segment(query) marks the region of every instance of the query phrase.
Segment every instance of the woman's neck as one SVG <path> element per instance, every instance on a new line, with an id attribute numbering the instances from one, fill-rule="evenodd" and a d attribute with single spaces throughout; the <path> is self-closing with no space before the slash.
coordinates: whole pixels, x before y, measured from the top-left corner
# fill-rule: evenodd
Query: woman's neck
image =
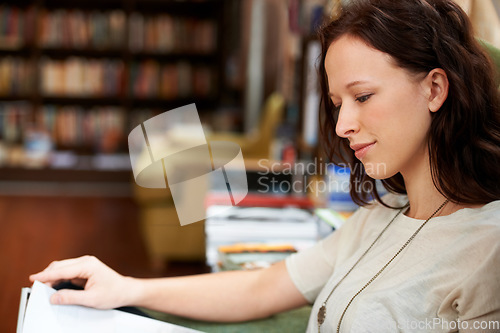
<path id="1" fill-rule="evenodd" d="M 405 181 L 405 185 L 409 201 L 409 208 L 405 213 L 406 216 L 418 219 L 424 220 L 430 217 L 441 204 L 445 202 L 446 197 L 439 192 L 432 180 L 430 169 L 431 168 L 427 167 L 419 172 L 410 172 L 402 173 Z M 483 205 L 476 205 L 460 204 L 449 202 L 440 211 L 436 216 L 445 216 L 453 213 L 463 208 L 478 208 Z"/>
<path id="2" fill-rule="evenodd" d="M 405 180 L 405 185 L 409 201 L 409 208 L 406 212 L 405 215 L 412 218 L 424 220 L 428 218 L 446 199 L 436 188 L 433 183 L 429 172 L 429 177 L 425 177 L 424 179 L 417 179 L 403 176 Z M 440 215 L 444 214 L 444 209 L 442 209 Z"/>

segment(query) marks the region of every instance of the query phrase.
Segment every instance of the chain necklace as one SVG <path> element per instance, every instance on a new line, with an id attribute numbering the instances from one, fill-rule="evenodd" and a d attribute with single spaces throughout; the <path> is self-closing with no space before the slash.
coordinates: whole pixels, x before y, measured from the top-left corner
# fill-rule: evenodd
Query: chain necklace
<path id="1" fill-rule="evenodd" d="M 383 267 L 360 289 L 350 300 L 342 313 L 338 323 L 336 332 L 339 333 L 342 320 L 347 310 L 355 298 L 373 282 L 388 266 L 408 245 L 415 237 L 431 218 L 433 218 L 449 201 L 447 198 L 434 212 L 430 217 L 426 219 L 414 233 L 410 237 L 405 243 Z M 318 324 L 318 333 L 320 333 L 320 329 L 326 317 L 326 306 L 328 301 L 333 293 L 339 285 L 351 272 L 381 237 L 393 222 L 402 212 L 404 208 L 396 214 L 367 249 L 349 270 L 333 288 L 323 303 L 318 312 L 317 318 Z"/>

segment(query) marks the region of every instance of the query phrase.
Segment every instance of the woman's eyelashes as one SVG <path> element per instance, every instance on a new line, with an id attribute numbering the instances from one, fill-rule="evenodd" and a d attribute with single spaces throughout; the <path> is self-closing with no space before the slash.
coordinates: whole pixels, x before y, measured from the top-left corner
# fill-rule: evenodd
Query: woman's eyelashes
<path id="1" fill-rule="evenodd" d="M 356 98 L 356 101 L 362 103 L 366 102 L 373 94 L 366 94 L 361 96 L 360 96 Z"/>
<path id="2" fill-rule="evenodd" d="M 355 101 L 361 103 L 365 103 L 369 98 L 373 96 L 372 92 L 355 98 Z M 335 112 L 339 112 L 342 106 L 342 103 L 337 103 L 337 104 L 332 101 L 332 102 L 334 109 Z"/>

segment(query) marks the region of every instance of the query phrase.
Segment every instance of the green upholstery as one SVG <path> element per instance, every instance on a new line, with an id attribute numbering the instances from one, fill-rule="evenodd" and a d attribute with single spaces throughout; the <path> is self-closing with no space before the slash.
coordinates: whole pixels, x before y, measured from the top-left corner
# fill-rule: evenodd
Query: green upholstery
<path id="1" fill-rule="evenodd" d="M 141 309 L 153 318 L 175 324 L 209 333 L 259 333 L 263 332 L 270 333 L 277 332 L 298 333 L 302 333 L 306 331 L 309 316 L 311 309 L 310 305 L 301 308 L 275 315 L 269 318 L 239 323 L 217 323 L 197 321 L 187 319 L 163 313 L 153 311 L 145 309 Z"/>

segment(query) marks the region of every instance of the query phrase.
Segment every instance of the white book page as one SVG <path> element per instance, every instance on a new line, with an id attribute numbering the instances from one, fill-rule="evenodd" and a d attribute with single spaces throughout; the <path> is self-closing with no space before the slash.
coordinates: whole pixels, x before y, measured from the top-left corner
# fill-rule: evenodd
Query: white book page
<path id="1" fill-rule="evenodd" d="M 74 305 L 54 305 L 50 303 L 50 296 L 56 291 L 42 283 L 35 281 L 31 291 L 26 311 L 23 329 L 22 333 L 64 333 L 68 332 L 75 333 L 91 332 L 96 333 L 134 333 L 138 332 L 149 333 L 188 333 L 201 332 L 195 330 L 148 318 L 116 310 L 100 310 Z"/>
<path id="2" fill-rule="evenodd" d="M 22 288 L 20 302 L 18 317 L 17 328 L 16 333 L 22 333 L 23 331 L 23 327 L 26 309 L 29 296 L 30 292 L 31 292 L 31 288 Z"/>

